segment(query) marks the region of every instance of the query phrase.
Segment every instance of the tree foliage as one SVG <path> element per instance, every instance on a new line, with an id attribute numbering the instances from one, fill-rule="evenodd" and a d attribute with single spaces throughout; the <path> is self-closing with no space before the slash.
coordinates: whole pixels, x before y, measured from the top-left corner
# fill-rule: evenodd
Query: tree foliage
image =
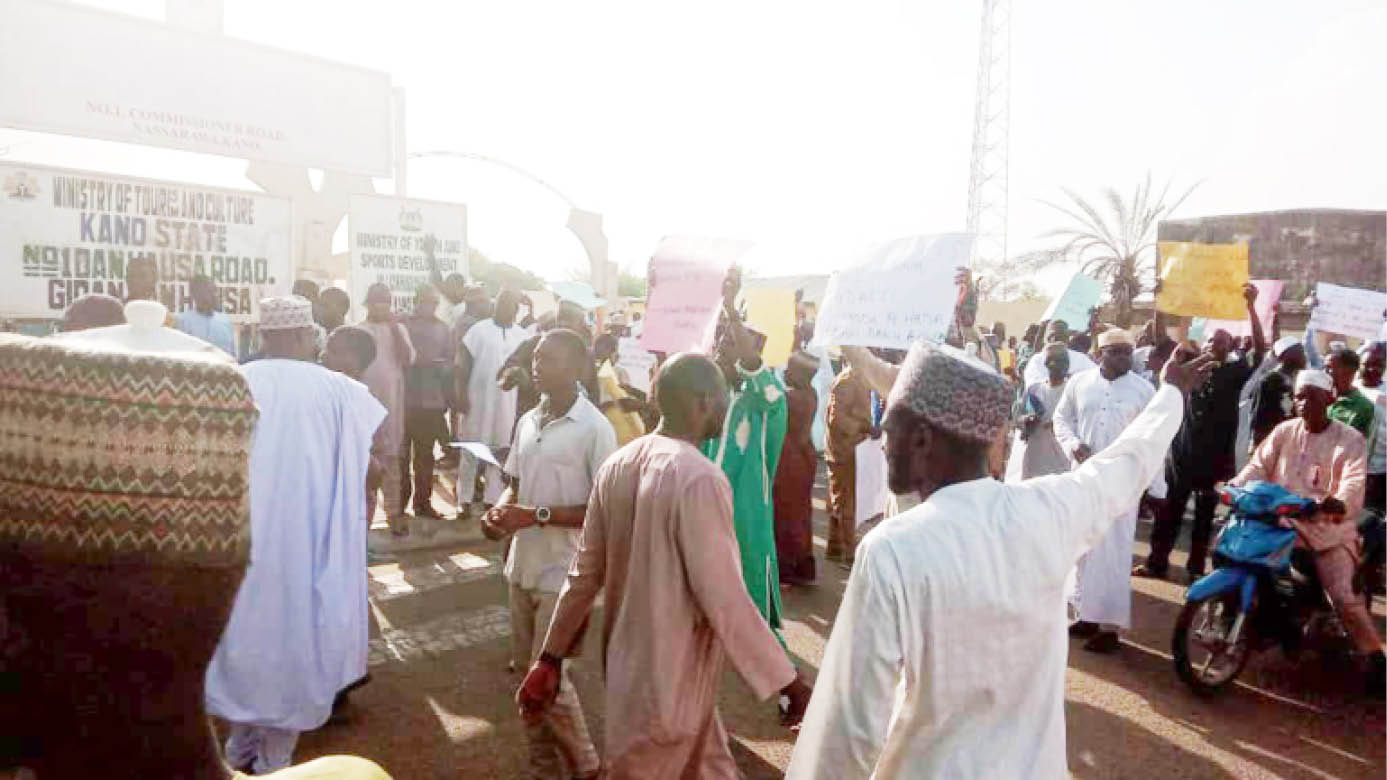
<path id="1" fill-rule="evenodd" d="M 469 248 L 469 269 L 473 283 L 481 283 L 489 294 L 495 296 L 503 286 L 521 290 L 538 290 L 545 289 L 545 283 L 543 279 L 529 272 L 507 263 L 494 261 L 475 248 Z"/>

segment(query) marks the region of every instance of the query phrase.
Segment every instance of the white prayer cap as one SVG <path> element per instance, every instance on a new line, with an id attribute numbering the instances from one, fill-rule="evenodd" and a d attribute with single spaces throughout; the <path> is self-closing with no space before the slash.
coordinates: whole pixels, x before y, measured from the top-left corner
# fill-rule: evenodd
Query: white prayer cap
<path id="1" fill-rule="evenodd" d="M 294 295 L 265 298 L 260 301 L 259 326 L 262 331 L 304 328 L 311 328 L 313 324 L 312 305 L 306 298 Z"/>
<path id="2" fill-rule="evenodd" d="M 1134 340 L 1128 331 L 1118 328 L 1110 328 L 1099 335 L 1098 343 L 1099 349 L 1113 345 L 1123 345 L 1134 346 Z"/>
<path id="3" fill-rule="evenodd" d="M 1333 380 L 1326 371 L 1312 369 L 1303 369 L 1296 374 L 1295 389 L 1297 393 L 1304 387 L 1313 387 L 1321 389 L 1332 394 L 1334 390 Z"/>
<path id="4" fill-rule="evenodd" d="M 1274 357 L 1280 358 L 1288 349 L 1301 343 L 1298 339 L 1290 336 L 1279 338 L 1273 345 L 1272 350 Z"/>

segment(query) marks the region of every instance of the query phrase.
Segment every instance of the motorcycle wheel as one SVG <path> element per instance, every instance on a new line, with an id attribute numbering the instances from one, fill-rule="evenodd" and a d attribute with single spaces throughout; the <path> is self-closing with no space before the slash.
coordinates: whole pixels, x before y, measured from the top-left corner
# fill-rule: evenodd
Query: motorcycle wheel
<path id="1" fill-rule="evenodd" d="M 1235 680 L 1245 666 L 1251 655 L 1250 622 L 1245 620 L 1235 643 L 1228 646 L 1227 637 L 1240 610 L 1234 594 L 1221 594 L 1205 600 L 1187 603 L 1177 620 L 1172 639 L 1172 653 L 1177 674 L 1195 693 L 1204 696 L 1213 696 Z"/>

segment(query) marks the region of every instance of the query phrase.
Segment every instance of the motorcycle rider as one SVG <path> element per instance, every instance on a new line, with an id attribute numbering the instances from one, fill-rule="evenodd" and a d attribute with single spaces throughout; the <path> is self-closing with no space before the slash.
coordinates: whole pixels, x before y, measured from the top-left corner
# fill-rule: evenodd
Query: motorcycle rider
<path id="1" fill-rule="evenodd" d="M 1296 375 L 1294 403 L 1297 416 L 1280 424 L 1260 443 L 1249 462 L 1229 484 L 1239 485 L 1258 480 L 1274 482 L 1297 494 L 1320 502 L 1320 510 L 1311 518 L 1293 521 L 1301 544 L 1312 552 L 1320 582 L 1329 596 L 1357 651 L 1369 659 L 1367 691 L 1381 699 L 1387 682 L 1382 643 L 1364 601 L 1354 593 L 1352 580 L 1360 552 L 1357 527 L 1353 521 L 1363 507 L 1366 444 L 1361 434 L 1344 424 L 1330 419 L 1327 411 L 1334 398 L 1334 383 L 1325 371 L 1306 369 Z"/>

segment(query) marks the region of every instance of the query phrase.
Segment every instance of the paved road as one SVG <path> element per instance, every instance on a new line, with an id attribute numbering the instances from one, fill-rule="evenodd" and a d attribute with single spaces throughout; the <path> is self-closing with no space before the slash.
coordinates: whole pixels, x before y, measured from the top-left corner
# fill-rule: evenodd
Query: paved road
<path id="1" fill-rule="evenodd" d="M 1359 696 L 1359 676 L 1339 661 L 1308 660 L 1294 666 L 1274 651 L 1254 658 L 1235 689 L 1212 701 L 1196 699 L 1177 681 L 1169 657 L 1169 636 L 1184 589 L 1176 584 L 1135 580 L 1134 626 L 1117 656 L 1092 656 L 1073 645 L 1067 679 L 1068 760 L 1074 777 L 1307 778 L 1384 777 L 1384 708 Z M 511 700 L 520 676 L 508 673 L 509 625 L 497 545 L 484 541 L 401 555 L 398 563 L 370 568 L 373 620 L 370 662 L 373 682 L 354 694 L 345 719 L 301 738 L 297 760 L 343 751 L 372 757 L 399 778 L 524 777 L 526 743 Z M 722 710 L 742 772 L 749 778 L 781 777 L 793 746 L 793 736 L 778 726 L 773 704 L 756 702 L 730 672 L 723 685 Z M 843 569 L 820 562 L 818 585 L 786 591 L 787 641 L 798 662 L 812 674 L 818 667 L 847 575 Z M 595 631 L 590 633 L 586 659 L 575 664 L 575 678 L 599 749 L 604 711 Z M 823 542 L 823 474 L 816 492 L 819 550 Z"/>

